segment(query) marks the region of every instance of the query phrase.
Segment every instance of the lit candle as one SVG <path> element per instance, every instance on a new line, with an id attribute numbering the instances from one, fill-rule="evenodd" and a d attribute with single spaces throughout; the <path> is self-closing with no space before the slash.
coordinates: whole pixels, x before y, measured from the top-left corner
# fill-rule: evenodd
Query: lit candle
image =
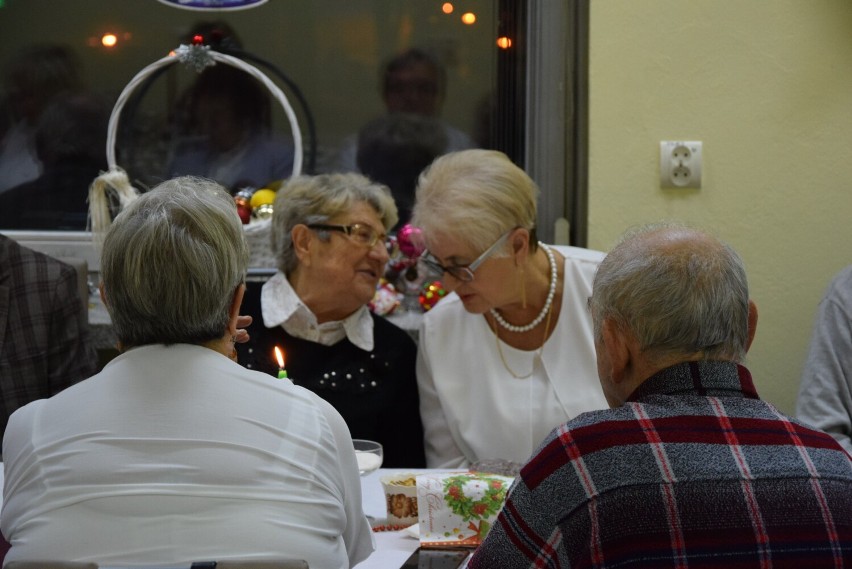
<path id="1" fill-rule="evenodd" d="M 280 379 L 288 378 L 287 372 L 284 366 L 284 359 L 283 350 L 276 345 L 274 348 L 275 357 L 279 365 L 279 369 L 277 377 Z"/>

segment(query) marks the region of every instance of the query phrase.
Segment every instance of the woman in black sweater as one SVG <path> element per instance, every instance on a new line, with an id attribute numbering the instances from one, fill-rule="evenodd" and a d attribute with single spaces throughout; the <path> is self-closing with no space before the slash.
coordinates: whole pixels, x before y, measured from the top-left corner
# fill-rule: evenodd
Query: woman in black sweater
<path id="1" fill-rule="evenodd" d="M 276 346 L 283 350 L 288 379 L 319 394 L 339 411 L 348 424 L 352 437 L 379 441 L 384 447 L 384 466 L 407 468 L 425 467 L 422 429 L 415 371 L 416 345 L 408 334 L 367 308 L 388 260 L 386 232 L 397 222 L 397 211 L 388 189 L 357 174 L 333 174 L 291 179 L 277 192 L 272 223 L 272 243 L 278 262 L 278 272 L 261 287 L 249 287 L 240 312 L 254 316 L 250 342 L 238 345 L 239 361 L 247 367 L 277 375 L 280 368 L 273 353 Z"/>

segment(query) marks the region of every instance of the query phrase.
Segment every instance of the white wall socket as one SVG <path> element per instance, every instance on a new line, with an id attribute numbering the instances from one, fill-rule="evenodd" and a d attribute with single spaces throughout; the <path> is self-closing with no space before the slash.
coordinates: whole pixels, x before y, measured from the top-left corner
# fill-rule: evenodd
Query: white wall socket
<path id="1" fill-rule="evenodd" d="M 660 141 L 660 183 L 662 188 L 701 188 L 702 170 L 702 141 Z"/>

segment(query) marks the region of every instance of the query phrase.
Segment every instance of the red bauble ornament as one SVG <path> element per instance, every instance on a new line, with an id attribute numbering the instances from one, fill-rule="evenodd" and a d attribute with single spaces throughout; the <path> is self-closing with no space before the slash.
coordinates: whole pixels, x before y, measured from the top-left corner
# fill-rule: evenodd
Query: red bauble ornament
<path id="1" fill-rule="evenodd" d="M 244 204 L 237 204 L 237 210 L 238 214 L 243 224 L 248 224 L 251 219 L 252 208 L 248 205 Z"/>

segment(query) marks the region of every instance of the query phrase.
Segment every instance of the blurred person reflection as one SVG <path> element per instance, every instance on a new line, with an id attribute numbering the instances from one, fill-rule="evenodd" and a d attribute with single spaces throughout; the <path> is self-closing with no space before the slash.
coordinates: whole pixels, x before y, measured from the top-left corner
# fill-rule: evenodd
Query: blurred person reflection
<path id="1" fill-rule="evenodd" d="M 56 96 L 39 119 L 35 134 L 35 147 L 44 171 L 39 177 L 10 189 L 0 195 L 0 228 L 12 229 L 82 230 L 86 228 L 88 209 L 87 199 L 89 186 L 100 171 L 106 169 L 105 148 L 109 110 L 102 100 L 87 92 L 66 92 Z"/>
<path id="2" fill-rule="evenodd" d="M 20 184 L 37 178 L 42 173 L 42 166 L 37 154 L 35 143 L 35 135 L 38 119 L 53 98 L 64 91 L 78 89 L 82 85 L 79 62 L 75 53 L 68 46 L 45 44 L 23 47 L 7 64 L 3 72 L 4 105 L 8 123 L 0 136 L 0 193 Z"/>
<path id="3" fill-rule="evenodd" d="M 357 162 L 359 170 L 369 178 L 390 188 L 398 210 L 399 220 L 392 230 L 397 230 L 409 222 L 418 176 L 435 158 L 444 153 L 447 143 L 446 133 L 438 119 L 407 113 L 392 113 L 372 120 L 360 130 L 358 140 Z"/>
<path id="4" fill-rule="evenodd" d="M 438 119 L 446 94 L 446 71 L 437 58 L 426 51 L 418 48 L 411 48 L 394 57 L 383 66 L 380 79 L 381 94 L 387 113 L 409 113 Z M 339 152 L 337 169 L 341 171 L 358 171 L 357 157 L 358 149 L 358 141 L 357 134 L 344 139 Z M 445 122 L 440 121 L 446 137 L 445 153 L 472 148 L 476 145 L 469 135 Z"/>
<path id="5" fill-rule="evenodd" d="M 215 180 L 233 191 L 245 186 L 259 188 L 272 181 L 283 179 L 292 173 L 294 154 L 292 142 L 271 132 L 271 97 L 262 84 L 242 70 L 221 63 L 204 70 L 185 95 L 182 105 L 183 116 L 180 125 L 179 142 L 168 170 L 168 176 L 191 175 L 203 176 Z"/>

